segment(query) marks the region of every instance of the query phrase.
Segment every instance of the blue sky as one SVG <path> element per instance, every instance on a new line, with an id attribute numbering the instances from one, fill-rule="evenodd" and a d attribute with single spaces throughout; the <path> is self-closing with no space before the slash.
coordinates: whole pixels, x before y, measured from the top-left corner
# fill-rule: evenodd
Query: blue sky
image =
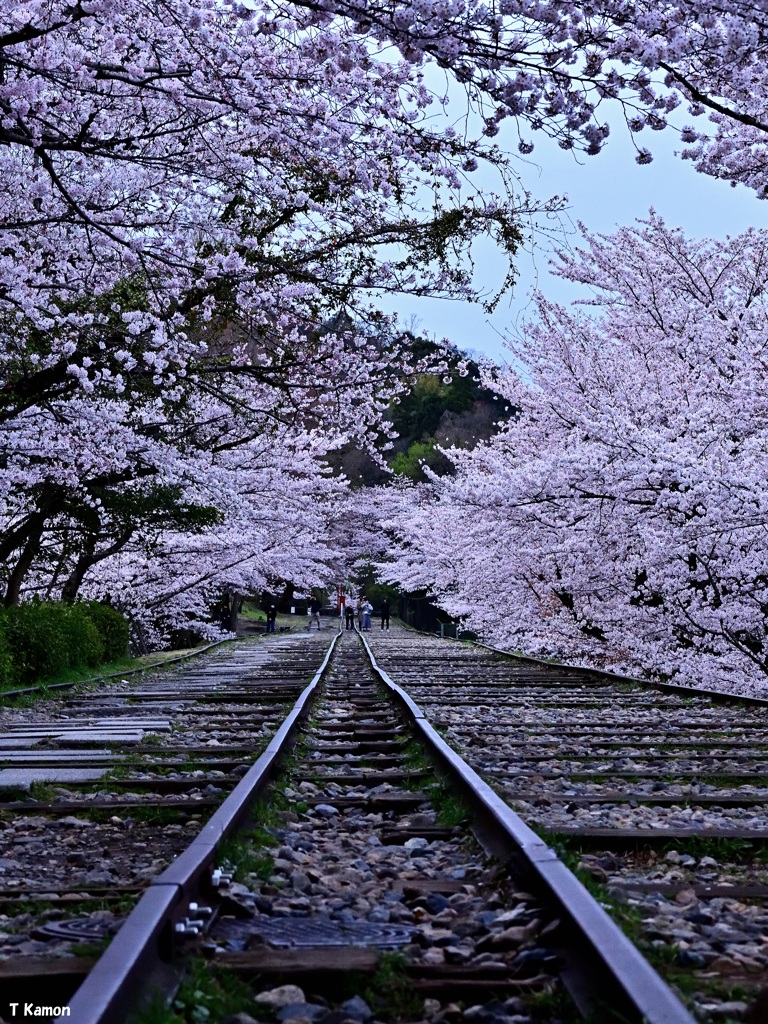
<path id="1" fill-rule="evenodd" d="M 526 162 L 519 162 L 521 182 L 541 202 L 553 195 L 568 195 L 569 209 L 563 224 L 572 221 L 570 240 L 576 244 L 575 223 L 581 220 L 589 230 L 606 233 L 645 217 L 652 206 L 670 226 L 681 227 L 689 236 L 721 238 L 739 233 L 750 227 L 768 227 L 768 201 L 758 199 L 753 191 L 699 174 L 691 163 L 673 154 L 680 145 L 672 131 L 644 132 L 635 138 L 655 154 L 652 164 L 638 166 L 628 131 L 623 125 L 616 126 L 602 154 L 578 160 L 543 137 L 535 137 L 536 148 Z M 536 285 L 550 298 L 566 303 L 578 297 L 577 289 L 549 274 L 547 247 L 539 242 L 517 256 L 519 279 L 511 298 L 504 297 L 491 317 L 480 306 L 464 302 L 427 299 L 397 299 L 383 305 L 407 322 L 412 315 L 418 318 L 420 333 L 448 338 L 462 349 L 479 351 L 499 361 L 509 356 L 501 338 L 524 319 L 535 315 L 529 294 Z M 492 289 L 503 280 L 503 268 L 490 247 L 482 244 L 476 251 L 476 280 Z M 504 148 L 517 149 L 511 126 L 494 140 Z"/>

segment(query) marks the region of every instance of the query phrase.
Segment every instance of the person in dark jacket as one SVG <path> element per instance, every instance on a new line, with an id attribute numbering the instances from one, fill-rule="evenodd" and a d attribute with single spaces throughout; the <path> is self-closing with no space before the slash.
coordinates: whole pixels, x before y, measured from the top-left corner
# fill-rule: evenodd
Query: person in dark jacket
<path id="1" fill-rule="evenodd" d="M 321 604 L 317 597 L 313 597 L 310 603 L 309 609 L 310 615 L 309 628 L 311 632 L 312 624 L 316 622 L 318 630 L 321 630 L 320 615 Z"/>
<path id="2" fill-rule="evenodd" d="M 276 622 L 277 610 L 275 605 L 271 604 L 268 608 L 266 614 L 266 633 L 274 633 L 276 630 Z"/>
<path id="3" fill-rule="evenodd" d="M 385 629 L 389 630 L 390 626 L 390 606 L 389 599 L 386 598 L 382 601 L 380 610 L 381 622 L 381 630 Z"/>

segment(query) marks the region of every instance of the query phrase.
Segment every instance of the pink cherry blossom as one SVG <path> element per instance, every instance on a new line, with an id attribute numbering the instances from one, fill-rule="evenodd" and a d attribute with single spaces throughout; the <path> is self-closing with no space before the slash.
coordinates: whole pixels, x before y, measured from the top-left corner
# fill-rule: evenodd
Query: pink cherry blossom
<path id="1" fill-rule="evenodd" d="M 581 252 L 561 256 L 559 273 L 594 290 L 592 308 L 569 310 L 540 298 L 538 319 L 512 347 L 519 367 L 489 376 L 488 383 L 519 412 L 494 438 L 471 451 L 448 451 L 457 473 L 418 487 L 402 486 L 386 493 L 380 512 L 399 539 L 397 558 L 381 565 L 385 576 L 409 590 L 428 589 L 446 610 L 499 643 L 532 653 L 694 684 L 753 692 L 765 692 L 768 592 L 765 551 L 768 505 L 765 481 L 768 468 L 768 303 L 768 233 L 753 230 L 726 243 L 690 241 L 652 214 L 648 221 L 610 236 L 588 236 Z"/>

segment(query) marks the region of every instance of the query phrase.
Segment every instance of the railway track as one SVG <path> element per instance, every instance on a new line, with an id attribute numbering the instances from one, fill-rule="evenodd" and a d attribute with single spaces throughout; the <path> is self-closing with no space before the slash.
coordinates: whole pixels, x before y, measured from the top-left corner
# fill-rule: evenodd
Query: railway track
<path id="1" fill-rule="evenodd" d="M 558 850 L 686 1002 L 697 1020 L 766 1022 L 768 1010 L 768 703 L 653 689 L 579 670 L 548 666 L 501 655 L 486 648 L 428 637 L 400 629 L 390 635 L 370 634 L 370 643 L 382 667 L 417 701 L 431 721 L 524 820 Z"/>
<path id="2" fill-rule="evenodd" d="M 60 705 L 62 719 L 44 724 L 73 755 L 81 742 L 97 743 L 76 770 L 112 772 L 96 780 L 69 781 L 54 794 L 30 782 L 33 792 L 0 811 L 7 836 L 38 855 L 34 868 L 5 887 L 9 949 L 0 965 L 0 994 L 7 1022 L 44 989 L 50 1017 L 87 1024 L 133 1021 L 190 1021 L 310 1020 L 330 1024 L 425 1020 L 455 1024 L 566 1024 L 585 1010 L 595 1019 L 691 1024 L 687 1011 L 549 848 L 448 748 L 411 699 L 370 663 L 354 634 L 340 634 L 328 649 L 329 633 L 272 639 L 235 648 L 168 676 L 69 698 Z M 175 992 L 174 1010 L 155 1007 L 143 1018 L 130 1008 L 155 990 L 158 1000 Z M 117 725 L 133 732 L 133 754 L 104 741 Z M 99 958 L 72 940 L 101 943 L 114 938 Z M 392 635 L 383 654 L 395 655 L 407 638 Z M 38 746 L 38 771 L 59 770 Z M 26 730 L 41 730 L 41 712 L 27 712 Z M 202 801 L 219 799 L 238 783 L 210 817 Z M 444 781 L 436 779 L 421 744 L 441 767 Z M 88 723 L 104 735 L 84 737 Z M 136 739 L 144 724 L 152 740 Z"/>
<path id="3" fill-rule="evenodd" d="M 31 995 L 46 991 L 45 1007 L 64 1006 L 103 948 L 150 885 L 188 845 L 230 790 L 237 786 L 280 725 L 325 654 L 326 638 L 279 636 L 267 644 L 252 643 L 219 648 L 198 661 L 66 695 L 54 702 L 0 712 L 0 1013 L 5 1021 L 20 1016 Z"/>
<path id="4" fill-rule="evenodd" d="M 546 667 L 398 630 L 364 637 L 319 635 L 280 636 L 216 651 L 194 663 L 69 696 L 49 706 L 6 713 L 0 729 L 0 1009 L 5 1021 L 15 1020 L 29 1004 L 86 1024 L 143 1020 L 129 1009 L 153 985 L 161 996 L 176 991 L 176 1009 L 145 1020 L 180 1021 L 316 1020 L 320 1023 L 429 1020 L 446 1024 L 552 1024 L 576 1020 L 584 1010 L 597 1020 L 764 1022 L 768 935 L 765 805 L 768 801 L 768 705 L 661 693 L 576 670 Z M 690 1006 L 692 1017 L 605 916 L 606 906 Z M 599 898 L 593 901 L 546 844 L 551 844 Z M 454 742 L 490 787 L 453 753 L 429 722 Z"/>

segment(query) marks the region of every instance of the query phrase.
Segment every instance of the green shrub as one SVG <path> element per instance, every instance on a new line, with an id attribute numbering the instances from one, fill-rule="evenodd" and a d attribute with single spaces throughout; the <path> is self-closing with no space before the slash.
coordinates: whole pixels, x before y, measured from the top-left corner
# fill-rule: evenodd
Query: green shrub
<path id="1" fill-rule="evenodd" d="M 6 636 L 13 660 L 15 681 L 21 684 L 26 684 L 55 674 L 67 666 L 69 647 L 63 626 L 62 606 L 45 602 L 35 602 L 28 604 L 7 608 L 4 613 Z"/>
<path id="2" fill-rule="evenodd" d="M 13 684 L 14 678 L 14 667 L 10 648 L 7 640 L 5 626 L 2 616 L 0 614 L 0 686 L 9 686 Z"/>
<path id="3" fill-rule="evenodd" d="M 93 602 L 71 605 L 53 602 L 34 601 L 27 604 L 4 609 L 0 615 L 0 685 L 26 685 L 55 676 L 68 668 L 94 667 L 106 661 L 121 660 L 127 656 L 129 623 L 112 608 Z"/>
<path id="4" fill-rule="evenodd" d="M 124 616 L 111 607 L 92 600 L 77 607 L 82 607 L 98 631 L 104 646 L 103 656 L 105 661 L 110 662 L 125 659 L 128 655 L 129 633 L 129 624 Z"/>
<path id="5" fill-rule="evenodd" d="M 102 663 L 105 659 L 105 644 L 97 625 L 90 616 L 86 608 L 80 604 L 62 607 L 62 623 L 66 648 L 66 663 L 63 668 L 84 666 L 93 667 Z"/>

